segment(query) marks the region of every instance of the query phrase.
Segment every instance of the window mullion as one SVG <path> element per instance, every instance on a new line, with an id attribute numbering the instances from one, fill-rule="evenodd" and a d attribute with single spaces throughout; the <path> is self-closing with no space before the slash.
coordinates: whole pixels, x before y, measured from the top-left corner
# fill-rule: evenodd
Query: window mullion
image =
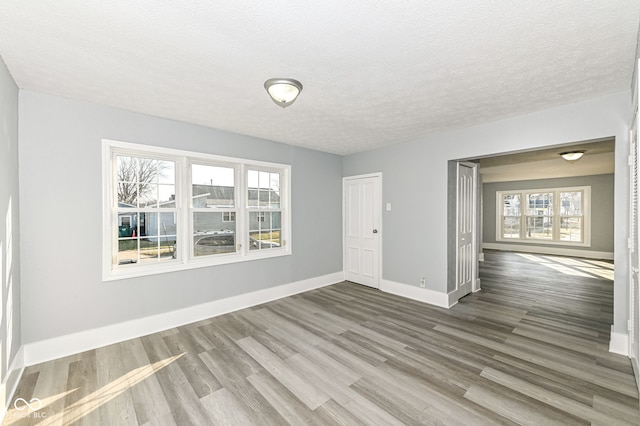
<path id="1" fill-rule="evenodd" d="M 179 258 L 182 263 L 187 263 L 190 258 L 192 239 L 189 235 L 192 235 L 192 223 L 193 219 L 191 211 L 191 186 L 189 183 L 191 178 L 190 165 L 190 159 L 186 157 L 182 157 L 177 163 L 178 170 L 177 177 L 177 187 L 176 192 L 179 192 L 179 196 L 176 196 L 176 204 L 180 234 L 178 236 Z"/>
<path id="2" fill-rule="evenodd" d="M 552 223 L 552 241 L 556 242 L 560 241 L 560 223 L 561 219 L 560 214 L 560 205 L 561 201 L 560 196 L 560 191 L 552 191 L 553 196 Z"/>
<path id="3" fill-rule="evenodd" d="M 247 174 L 247 169 L 244 164 L 240 164 L 235 168 L 236 180 L 236 190 L 235 194 L 236 212 L 236 225 L 237 239 L 236 243 L 240 245 L 239 254 L 244 257 L 248 252 L 248 225 L 249 222 L 247 208 L 248 200 L 248 190 L 246 172 Z"/>
<path id="4" fill-rule="evenodd" d="M 527 211 L 528 207 L 525 202 L 526 200 L 526 193 L 522 192 L 519 194 L 520 198 L 520 210 L 519 208 L 520 223 L 519 236 L 521 240 L 526 240 L 526 225 Z"/>

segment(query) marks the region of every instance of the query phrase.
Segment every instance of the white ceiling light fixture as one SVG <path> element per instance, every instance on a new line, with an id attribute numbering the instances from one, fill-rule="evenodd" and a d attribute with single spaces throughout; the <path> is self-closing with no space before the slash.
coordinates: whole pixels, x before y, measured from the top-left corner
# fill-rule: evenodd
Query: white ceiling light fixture
<path id="1" fill-rule="evenodd" d="M 273 101 L 280 107 L 285 108 L 293 104 L 302 90 L 303 86 L 299 81 L 288 78 L 272 78 L 265 81 L 264 86 Z"/>
<path id="2" fill-rule="evenodd" d="M 585 151 L 572 151 L 568 152 L 564 152 L 559 155 L 563 158 L 563 159 L 567 161 L 572 162 L 579 160 L 583 156 Z"/>

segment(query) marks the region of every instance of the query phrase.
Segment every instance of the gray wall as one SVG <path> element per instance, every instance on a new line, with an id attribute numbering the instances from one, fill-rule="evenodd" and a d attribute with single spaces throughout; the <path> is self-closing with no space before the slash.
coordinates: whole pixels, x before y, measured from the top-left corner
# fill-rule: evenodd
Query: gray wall
<path id="1" fill-rule="evenodd" d="M 614 224 L 611 219 L 614 215 L 614 174 L 587 176 L 567 178 L 546 179 L 510 182 L 484 183 L 483 188 L 483 212 L 484 216 L 483 227 L 483 243 L 496 243 L 496 191 L 583 186 L 591 186 L 591 247 L 578 247 L 561 245 L 539 244 L 522 244 L 526 247 L 537 245 L 545 247 L 556 247 L 590 251 L 614 252 Z M 500 243 L 518 245 L 516 241 L 503 241 Z"/>
<path id="2" fill-rule="evenodd" d="M 341 157 L 202 127 L 133 113 L 109 107 L 79 102 L 28 91 L 20 91 L 20 182 L 22 237 L 23 341 L 27 343 L 179 309 L 253 291 L 342 271 L 341 175 L 342 161 Z M 103 283 L 101 279 L 102 217 L 101 170 L 101 142 L 103 138 L 265 161 L 292 164 L 292 255 Z M 73 223 L 73 232 L 69 232 L 68 223 Z"/>
<path id="3" fill-rule="evenodd" d="M 18 89 L 1 58 L 0 59 L 0 280 L 1 287 L 0 352 L 0 382 L 4 387 L 9 373 L 8 369 L 21 345 L 21 313 L 20 309 L 21 287 L 20 261 L 19 196 L 18 143 Z M 5 407 L 9 401 L 2 401 L 0 407 Z"/>
<path id="4" fill-rule="evenodd" d="M 406 143 L 352 155 L 344 158 L 343 175 L 347 176 L 375 172 L 383 172 L 383 203 L 392 202 L 393 210 L 383 214 L 383 279 L 416 286 L 421 275 L 427 277 L 426 288 L 447 293 L 447 218 L 449 213 L 447 207 L 448 181 L 448 161 L 569 143 L 613 136 L 616 142 L 615 163 L 615 238 L 614 331 L 625 333 L 628 314 L 628 252 L 626 242 L 628 234 L 629 178 L 627 159 L 629 146 L 628 123 L 631 113 L 630 90 L 577 103 L 471 127 L 429 135 Z"/>

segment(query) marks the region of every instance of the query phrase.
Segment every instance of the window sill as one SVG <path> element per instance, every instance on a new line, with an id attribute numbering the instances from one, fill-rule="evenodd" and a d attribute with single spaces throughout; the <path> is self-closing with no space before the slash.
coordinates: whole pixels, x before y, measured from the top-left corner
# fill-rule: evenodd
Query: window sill
<path id="1" fill-rule="evenodd" d="M 539 245 L 553 245 L 557 246 L 580 247 L 591 247 L 590 242 L 577 242 L 555 241 L 545 240 L 523 239 L 511 239 L 497 238 L 496 241 L 498 243 L 514 243 L 518 244 Z"/>
<path id="2" fill-rule="evenodd" d="M 123 266 L 105 271 L 103 271 L 102 281 L 107 282 L 139 277 L 156 275 L 161 274 L 214 266 L 238 263 L 263 259 L 267 259 L 291 255 L 291 250 L 281 249 L 259 253 L 251 253 L 244 256 L 224 256 L 200 259 L 191 259 L 187 261 L 175 260 L 167 261 L 166 263 L 156 264 Z"/>

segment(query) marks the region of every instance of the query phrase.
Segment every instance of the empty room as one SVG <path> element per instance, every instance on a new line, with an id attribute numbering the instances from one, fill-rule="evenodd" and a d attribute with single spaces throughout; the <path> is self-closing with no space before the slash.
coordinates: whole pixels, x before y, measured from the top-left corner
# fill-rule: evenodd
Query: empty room
<path id="1" fill-rule="evenodd" d="M 640 271 L 638 84 L 640 4 L 637 0 L 339 2 L 173 1 L 96 2 L 5 0 L 0 3 L 0 415 L 2 425 L 516 425 L 639 425 Z"/>

